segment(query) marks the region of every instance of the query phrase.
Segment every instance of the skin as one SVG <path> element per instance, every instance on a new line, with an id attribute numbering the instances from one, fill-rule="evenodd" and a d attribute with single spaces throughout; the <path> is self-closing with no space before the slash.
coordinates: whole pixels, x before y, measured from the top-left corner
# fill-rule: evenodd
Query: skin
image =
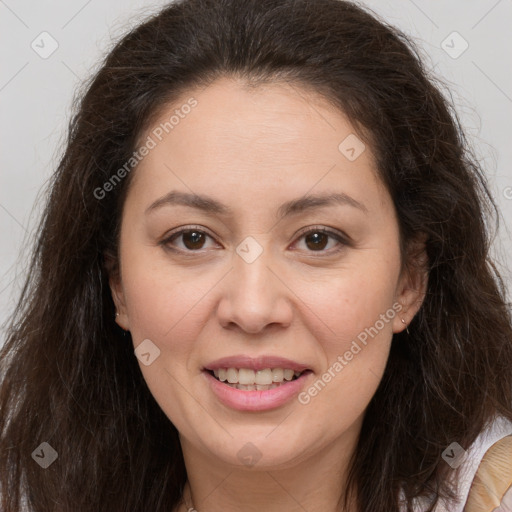
<path id="1" fill-rule="evenodd" d="M 227 510 L 266 511 L 334 511 L 344 489 L 348 460 L 355 447 L 366 408 L 378 386 L 386 364 L 393 334 L 403 330 L 419 309 L 426 286 L 425 271 L 405 272 L 400 258 L 398 225 L 392 200 L 376 173 L 374 158 L 369 147 L 352 163 L 338 149 L 340 142 L 355 131 L 344 115 L 315 93 L 296 86 L 275 83 L 250 90 L 240 81 L 223 77 L 204 90 L 189 91 L 182 104 L 192 95 L 199 103 L 138 165 L 124 204 L 120 240 L 120 273 L 109 280 L 121 327 L 131 332 L 134 348 L 148 338 L 160 349 L 160 356 L 148 366 L 138 363 L 155 400 L 179 431 L 193 502 L 198 512 L 218 512 Z M 260 412 L 237 411 L 221 404 L 208 386 L 201 369 L 216 358 L 238 354 L 280 356 L 307 363 L 313 372 L 304 387 L 310 387 L 351 345 L 356 336 L 374 323 L 395 304 L 402 308 L 306 406 L 295 398 L 275 410 Z M 284 202 L 311 194 L 340 191 L 363 204 L 367 212 L 347 204 L 308 210 L 278 221 L 277 208 Z M 171 190 L 209 195 L 233 209 L 233 215 L 222 216 L 179 205 L 162 206 L 146 214 L 147 207 Z M 235 250 L 248 235 L 255 238 L 263 251 L 250 265 Z M 346 245 L 329 236 L 316 243 L 300 232 L 322 226 L 351 238 Z M 175 228 L 196 226 L 208 235 L 198 242 L 185 235 L 161 245 Z M 262 456 L 253 467 L 245 466 L 236 455 L 250 441 Z M 168 120 L 180 102 L 162 110 L 159 122 Z"/>

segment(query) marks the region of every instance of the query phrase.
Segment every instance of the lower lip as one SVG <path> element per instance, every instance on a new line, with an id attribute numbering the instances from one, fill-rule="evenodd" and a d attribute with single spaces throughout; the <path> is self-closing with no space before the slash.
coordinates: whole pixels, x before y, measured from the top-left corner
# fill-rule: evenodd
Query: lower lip
<path id="1" fill-rule="evenodd" d="M 304 386 L 305 381 L 312 372 L 308 371 L 303 372 L 300 377 L 292 381 L 286 381 L 278 387 L 267 390 L 261 390 L 247 391 L 234 388 L 218 380 L 206 370 L 202 372 L 206 377 L 209 385 L 220 401 L 227 406 L 242 411 L 263 411 L 278 408 L 289 401 L 300 392 Z"/>

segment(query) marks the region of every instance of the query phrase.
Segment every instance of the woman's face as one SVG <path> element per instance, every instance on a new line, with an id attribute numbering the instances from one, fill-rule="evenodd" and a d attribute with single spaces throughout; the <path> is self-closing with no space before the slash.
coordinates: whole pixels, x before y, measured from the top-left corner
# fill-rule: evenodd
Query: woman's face
<path id="1" fill-rule="evenodd" d="M 421 291 L 401 269 L 398 226 L 391 198 L 378 178 L 371 149 L 362 145 L 349 121 L 320 98 L 296 86 L 272 84 L 251 90 L 226 78 L 201 91 L 194 91 L 161 113 L 159 121 L 140 139 L 149 149 L 135 171 L 124 206 L 120 243 L 120 279 L 110 281 L 122 328 L 130 330 L 142 373 L 156 401 L 180 432 L 182 440 L 206 457 L 237 465 L 257 462 L 260 467 L 286 467 L 326 449 L 359 430 L 363 414 L 382 377 L 394 332 L 402 331 L 419 308 Z M 298 379 L 289 382 L 290 370 L 303 371 Z M 245 389 L 234 387 L 240 380 Z"/>

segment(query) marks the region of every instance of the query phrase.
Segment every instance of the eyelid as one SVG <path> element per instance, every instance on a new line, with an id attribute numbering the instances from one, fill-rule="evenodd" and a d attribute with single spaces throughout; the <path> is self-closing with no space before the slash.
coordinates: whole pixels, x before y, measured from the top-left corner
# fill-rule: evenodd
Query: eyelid
<path id="1" fill-rule="evenodd" d="M 336 255 L 348 247 L 353 247 L 352 239 L 344 233 L 336 229 L 318 225 L 316 226 L 309 226 L 299 231 L 294 237 L 293 245 L 300 242 L 301 239 L 306 235 L 310 233 L 322 233 L 337 241 L 337 246 L 327 250 L 311 251 L 306 251 L 307 257 L 316 258 L 328 258 Z M 301 252 L 299 249 L 293 249 L 294 251 Z"/>
<path id="2" fill-rule="evenodd" d="M 163 238 L 159 243 L 161 245 L 167 246 L 173 237 L 178 236 L 182 234 L 187 232 L 196 231 L 206 235 L 215 240 L 216 236 L 211 234 L 212 233 L 202 226 L 196 225 L 184 225 L 186 226 L 181 226 L 165 234 Z M 199 253 L 201 251 L 185 251 L 191 253 L 195 252 Z M 180 249 L 177 249 L 179 252 L 185 252 Z"/>
<path id="3" fill-rule="evenodd" d="M 294 235 L 294 241 L 297 241 L 305 235 L 317 232 L 323 233 L 335 239 L 342 247 L 325 251 L 306 251 L 311 254 L 328 255 L 337 252 L 343 248 L 343 246 L 350 246 L 352 242 L 351 238 L 344 233 L 336 229 L 323 226 L 324 225 L 315 225 L 311 226 L 307 226 Z M 208 236 L 218 243 L 215 238 L 207 229 L 202 226 L 196 225 L 185 225 L 177 228 L 166 234 L 159 244 L 166 247 L 171 250 L 184 254 L 200 254 L 205 251 L 201 249 L 195 251 L 187 250 L 177 249 L 168 245 L 172 238 L 191 231 L 197 231 Z"/>
<path id="4" fill-rule="evenodd" d="M 323 226 L 324 225 L 314 225 L 301 229 L 294 237 L 301 237 L 308 233 L 315 232 L 320 232 L 329 235 L 334 238 L 347 245 L 351 244 L 351 238 L 347 235 L 341 231 L 337 229 Z"/>

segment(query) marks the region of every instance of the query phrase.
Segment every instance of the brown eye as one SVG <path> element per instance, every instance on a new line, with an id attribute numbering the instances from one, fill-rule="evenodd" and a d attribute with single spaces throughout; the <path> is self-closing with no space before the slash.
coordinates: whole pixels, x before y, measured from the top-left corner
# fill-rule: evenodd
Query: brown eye
<path id="1" fill-rule="evenodd" d="M 189 229 L 182 229 L 173 233 L 161 242 L 162 245 L 171 250 L 185 252 L 196 252 L 206 248 L 205 245 L 208 239 L 214 239 L 204 231 L 191 227 L 187 228 Z"/>
<path id="2" fill-rule="evenodd" d="M 184 244 L 186 248 L 192 250 L 201 249 L 205 241 L 205 234 L 201 232 L 197 231 L 186 231 L 181 233 L 182 239 Z"/>
<path id="3" fill-rule="evenodd" d="M 313 252 L 329 254 L 340 250 L 349 244 L 346 239 L 342 234 L 323 228 L 317 228 L 311 229 L 311 228 L 307 231 L 303 232 L 299 239 L 304 239 L 305 247 L 305 252 Z M 334 247 L 327 247 L 332 239 L 334 242 Z"/>
<path id="4" fill-rule="evenodd" d="M 320 250 L 324 249 L 328 242 L 329 236 L 324 233 L 320 232 L 313 232 L 305 237 L 307 247 L 312 250 Z"/>

